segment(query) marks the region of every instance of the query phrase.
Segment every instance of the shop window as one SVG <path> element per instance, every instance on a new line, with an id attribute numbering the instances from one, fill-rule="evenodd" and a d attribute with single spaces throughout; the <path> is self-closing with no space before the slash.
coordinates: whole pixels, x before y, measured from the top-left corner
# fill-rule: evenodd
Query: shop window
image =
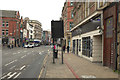
<path id="1" fill-rule="evenodd" d="M 81 38 L 79 41 L 79 51 L 81 51 Z"/>
<path id="2" fill-rule="evenodd" d="M 82 40 L 82 54 L 88 57 L 92 57 L 92 49 L 91 51 L 92 47 L 91 45 L 92 45 L 90 37 L 83 37 Z"/>

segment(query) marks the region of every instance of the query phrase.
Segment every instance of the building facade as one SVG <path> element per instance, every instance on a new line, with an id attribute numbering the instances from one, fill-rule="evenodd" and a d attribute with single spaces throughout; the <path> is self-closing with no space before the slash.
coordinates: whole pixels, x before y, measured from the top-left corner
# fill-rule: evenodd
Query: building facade
<path id="1" fill-rule="evenodd" d="M 110 3 L 110 5 L 105 8 L 104 8 L 103 12 L 104 16 L 103 15 L 104 23 L 104 48 L 103 59 L 103 63 L 104 65 L 116 70 L 118 69 L 119 65 L 119 56 L 118 58 L 119 52 L 119 46 L 117 50 L 117 46 L 118 46 L 120 45 L 116 43 L 118 42 L 119 44 L 119 37 L 120 39 L 119 34 L 119 26 L 120 28 L 119 23 L 119 17 L 118 19 L 119 15 L 119 9 L 120 3 L 118 3 L 112 2 L 114 3 Z"/>
<path id="2" fill-rule="evenodd" d="M 0 16 L 2 19 L 2 26 L 1 24 L 2 30 L 2 43 L 5 44 L 13 44 L 15 46 L 19 46 L 20 44 L 20 22 L 21 24 L 20 20 L 20 16 L 19 11 L 15 11 L 5 10 L 0 10 L 0 14 L 1 13 L 3 14 Z"/>
<path id="3" fill-rule="evenodd" d="M 73 23 L 74 24 L 72 29 L 70 30 L 72 33 L 72 52 L 77 55 L 87 59 L 91 61 L 92 62 L 102 62 L 103 65 L 111 68 L 114 70 L 118 69 L 119 67 L 119 63 L 120 61 L 118 56 L 119 54 L 119 38 L 120 40 L 119 33 L 119 20 L 118 15 L 119 17 L 119 9 L 120 7 L 118 3 L 112 2 L 99 1 L 95 2 L 89 2 L 89 0 L 84 0 L 87 2 L 74 2 L 73 5 L 73 12 L 74 16 Z"/>
<path id="4" fill-rule="evenodd" d="M 29 20 L 29 22 L 32 26 L 33 25 L 34 30 L 33 28 L 34 39 L 36 39 L 41 40 L 42 36 L 42 25 L 39 21 L 35 20 Z"/>
<path id="5" fill-rule="evenodd" d="M 42 39 L 43 44 L 48 45 L 51 43 L 51 32 L 47 30 L 43 30 L 43 34 Z"/>
<path id="6" fill-rule="evenodd" d="M 71 36 L 72 38 L 70 30 L 72 28 L 73 24 L 73 16 L 74 18 L 73 14 L 73 10 L 72 12 L 73 8 L 73 2 L 69 0 L 66 0 L 65 4 L 64 2 L 64 6 L 62 10 L 62 18 L 64 22 L 64 35 L 66 47 L 69 45 L 70 49 L 72 46 L 72 42 L 71 41 L 72 39 Z"/>

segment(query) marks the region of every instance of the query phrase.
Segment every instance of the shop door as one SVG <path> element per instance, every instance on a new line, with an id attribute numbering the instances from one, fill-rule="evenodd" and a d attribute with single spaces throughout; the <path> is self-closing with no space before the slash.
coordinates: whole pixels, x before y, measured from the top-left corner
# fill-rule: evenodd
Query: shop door
<path id="1" fill-rule="evenodd" d="M 113 60 L 114 56 L 114 40 L 113 27 L 113 17 L 111 17 L 106 20 L 105 34 L 105 41 L 104 45 L 105 43 L 104 50 L 104 65 L 111 67 L 112 67 L 112 65 L 114 61 L 113 62 L 114 58 Z"/>
<path id="2" fill-rule="evenodd" d="M 76 53 L 78 56 L 78 38 L 76 42 L 77 42 L 77 46 L 76 49 L 77 47 Z"/>
<path id="3" fill-rule="evenodd" d="M 73 52 L 75 55 L 75 40 L 73 40 Z"/>

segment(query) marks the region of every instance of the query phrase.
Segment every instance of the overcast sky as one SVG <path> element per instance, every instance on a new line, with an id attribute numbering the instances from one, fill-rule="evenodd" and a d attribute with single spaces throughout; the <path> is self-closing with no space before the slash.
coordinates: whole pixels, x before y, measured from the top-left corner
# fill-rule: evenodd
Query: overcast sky
<path id="1" fill-rule="evenodd" d="M 19 11 L 21 17 L 22 16 L 24 17 L 22 18 L 28 17 L 32 20 L 37 20 L 41 22 L 42 23 L 42 27 L 44 30 L 51 29 L 51 20 L 59 20 L 61 16 L 62 10 L 62 9 L 64 5 L 65 0 L 1 0 L 0 9 L 3 10 L 15 10 Z"/>

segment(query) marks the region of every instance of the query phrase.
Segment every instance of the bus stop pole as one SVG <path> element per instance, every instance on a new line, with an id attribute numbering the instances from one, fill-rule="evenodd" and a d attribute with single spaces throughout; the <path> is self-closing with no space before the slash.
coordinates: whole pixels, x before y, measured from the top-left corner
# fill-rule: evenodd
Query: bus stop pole
<path id="1" fill-rule="evenodd" d="M 61 53 L 62 61 L 62 65 L 63 63 L 63 39 L 61 37 L 61 41 L 62 47 L 61 45 L 62 51 L 62 55 Z"/>
<path id="2" fill-rule="evenodd" d="M 55 53 L 54 44 L 55 46 L 54 41 L 54 37 L 53 40 L 53 65 L 55 63 L 54 56 Z"/>

